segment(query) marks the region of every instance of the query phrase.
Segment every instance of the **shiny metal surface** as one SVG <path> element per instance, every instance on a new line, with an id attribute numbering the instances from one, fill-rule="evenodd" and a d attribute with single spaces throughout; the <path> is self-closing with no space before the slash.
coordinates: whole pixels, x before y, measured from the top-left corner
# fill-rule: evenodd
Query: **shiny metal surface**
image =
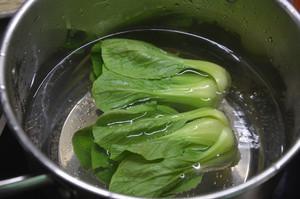
<path id="1" fill-rule="evenodd" d="M 22 191 L 26 190 L 26 191 L 40 188 L 44 186 L 53 184 L 53 180 L 51 176 L 49 175 L 41 175 L 37 176 L 21 176 L 13 178 L 6 180 L 0 181 L 0 191 L 1 197 L 7 197 L 14 194 L 21 193 L 22 193 Z"/>
<path id="2" fill-rule="evenodd" d="M 111 197 L 122 197 L 119 195 L 86 183 L 66 173 L 44 153 L 36 143 L 43 143 L 47 137 L 36 140 L 27 136 L 24 127 L 24 115 L 27 109 L 26 104 L 32 97 L 34 92 L 45 76 L 57 62 L 61 60 L 67 52 L 55 56 L 56 50 L 66 38 L 66 30 L 78 29 L 90 32 L 99 36 L 114 32 L 117 28 L 129 26 L 124 18 L 118 16 L 107 19 L 103 18 L 112 6 L 118 11 L 118 1 L 113 1 L 111 5 L 104 1 L 88 1 L 92 6 L 80 5 L 80 1 L 74 3 L 74 10 L 67 9 L 64 4 L 59 8 L 55 6 L 56 2 L 29 0 L 11 22 L 4 39 L 0 54 L 0 84 L 2 104 L 10 125 L 26 150 L 30 152 L 54 173 L 67 181 L 96 194 Z M 228 189 L 204 196 L 208 198 L 234 197 L 238 195 L 241 197 L 253 188 L 257 187 L 274 176 L 299 149 L 300 145 L 299 135 L 300 123 L 300 116 L 299 103 L 300 95 L 298 89 L 300 84 L 299 79 L 300 70 L 297 64 L 299 60 L 299 48 L 300 16 L 288 2 L 282 0 L 273 2 L 265 1 L 233 1 L 228 5 L 226 1 L 219 7 L 215 7 L 217 0 L 210 4 L 203 1 L 193 7 L 204 11 L 196 16 L 206 22 L 216 21 L 220 27 L 226 28 L 240 36 L 241 43 L 249 53 L 257 53 L 270 62 L 278 71 L 286 89 L 284 96 L 280 89 L 282 85 L 277 85 L 276 80 L 272 80 L 272 75 L 266 75 L 268 80 L 273 83 L 270 87 L 277 97 L 285 97 L 281 105 L 282 110 L 287 116 L 286 127 L 287 145 L 284 155 L 277 160 L 268 162 L 264 171 L 240 185 Z M 168 1 L 164 7 L 149 1 L 145 1 L 144 10 L 158 11 L 157 16 L 164 16 L 159 12 L 167 8 L 171 10 L 180 9 L 173 1 Z M 88 14 L 87 10 L 96 8 L 105 14 L 99 14 L 96 22 L 94 14 Z M 177 13 L 183 13 L 192 6 L 183 2 L 181 11 L 173 11 Z M 268 63 L 265 68 L 255 68 L 262 73 L 267 73 Z M 50 8 L 54 10 L 45 17 L 41 14 Z M 130 9 L 141 8 L 138 2 Z M 184 26 L 173 24 L 177 28 L 185 29 Z M 271 10 L 270 13 L 264 13 L 267 6 Z M 260 18 L 261 23 L 257 23 L 257 18 L 254 13 Z M 124 15 L 128 14 L 130 10 L 124 10 Z M 209 15 L 209 13 L 221 13 L 217 15 Z M 46 62 L 51 58 L 50 64 Z M 283 27 L 278 29 L 278 25 Z M 48 19 L 56 19 L 51 21 Z"/>
<path id="3" fill-rule="evenodd" d="M 6 123 L 6 119 L 4 114 L 3 113 L 2 106 L 0 106 L 0 137 L 1 135 Z M 3 24 L 0 24 L 0 46 L 2 42 L 2 38 L 4 30 L 6 26 L 6 22 L 7 23 L 5 20 Z"/>

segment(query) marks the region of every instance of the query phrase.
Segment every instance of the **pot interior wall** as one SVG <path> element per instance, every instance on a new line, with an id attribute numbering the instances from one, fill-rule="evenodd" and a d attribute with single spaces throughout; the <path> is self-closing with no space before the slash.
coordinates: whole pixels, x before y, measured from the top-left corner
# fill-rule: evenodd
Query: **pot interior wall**
<path id="1" fill-rule="evenodd" d="M 300 29 L 282 8 L 272 1 L 250 0 L 241 1 L 237 0 L 209 1 L 202 0 L 178 1 L 145 1 L 132 0 L 126 7 L 123 0 L 106 1 L 90 0 L 83 4 L 82 1 L 67 0 L 62 2 L 57 0 L 49 1 L 40 1 L 31 2 L 30 7 L 19 20 L 16 27 L 12 33 L 10 43 L 4 60 L 5 66 L 5 81 L 11 106 L 13 107 L 16 118 L 23 126 L 26 133 L 35 145 L 59 165 L 59 142 L 61 131 L 69 114 L 74 106 L 85 96 L 91 86 L 88 77 L 91 68 L 88 62 L 75 73 L 76 63 L 81 61 L 87 55 L 72 56 L 64 66 L 69 69 L 63 73 L 58 70 L 52 76 L 47 74 L 53 72 L 53 68 L 71 52 L 84 44 L 106 35 L 122 31 L 141 29 L 171 29 L 191 33 L 215 42 L 229 49 L 227 56 L 231 55 L 247 65 L 246 69 L 230 61 L 226 58 L 208 54 L 206 58 L 214 57 L 215 61 L 224 66 L 233 76 L 234 87 L 228 95 L 227 100 L 234 101 L 242 107 L 249 106 L 246 119 L 251 121 L 251 133 L 258 137 L 260 141 L 247 140 L 259 145 L 252 147 L 257 152 L 250 158 L 258 162 L 253 164 L 255 168 L 246 180 L 256 175 L 275 162 L 299 139 L 300 101 L 300 93 L 297 89 L 300 85 L 300 58 L 299 53 Z M 53 79 L 57 80 L 55 89 L 48 88 L 42 93 L 40 89 L 42 85 Z M 156 37 L 168 44 L 167 38 L 177 40 L 171 37 L 153 33 L 149 40 L 155 42 Z M 176 47 L 176 42 L 170 42 Z M 37 103 L 37 96 L 41 97 Z"/>

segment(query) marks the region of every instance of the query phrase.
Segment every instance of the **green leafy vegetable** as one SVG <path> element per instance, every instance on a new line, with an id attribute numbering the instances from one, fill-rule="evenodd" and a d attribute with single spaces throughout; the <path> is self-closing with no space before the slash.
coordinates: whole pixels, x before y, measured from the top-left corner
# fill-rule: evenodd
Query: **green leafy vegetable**
<path id="1" fill-rule="evenodd" d="M 102 51 L 102 57 L 105 64 L 108 69 L 125 76 L 136 78 L 157 79 L 173 76 L 187 69 L 194 69 L 199 72 L 202 72 L 211 76 L 216 81 L 219 93 L 225 90 L 230 86 L 230 77 L 226 70 L 216 64 L 210 62 L 199 60 L 182 59 L 172 54 L 166 52 L 159 48 L 158 48 L 151 44 L 141 41 L 125 39 L 109 39 L 101 41 Z"/>
<path id="2" fill-rule="evenodd" d="M 103 114 L 96 122 L 93 127 L 93 133 L 96 143 L 100 146 L 109 151 L 111 158 L 116 160 L 120 159 L 119 155 L 129 147 L 147 140 L 160 137 L 164 135 L 172 133 L 175 130 L 183 126 L 187 120 L 186 119 L 178 120 L 169 120 L 168 116 L 165 120 L 164 118 L 168 115 L 173 116 L 176 112 L 176 111 L 165 106 L 158 105 L 154 102 L 150 103 L 138 105 L 128 109 L 120 109 L 111 111 Z"/>
<path id="3" fill-rule="evenodd" d="M 99 44 L 97 44 L 93 46 L 91 50 L 91 58 L 93 66 L 93 71 L 91 75 L 92 76 L 92 80 L 94 81 L 101 75 L 102 71 L 103 60 L 102 60 L 101 56 L 99 56 L 101 53 L 101 45 Z"/>
<path id="4" fill-rule="evenodd" d="M 219 106 L 224 93 L 229 88 L 230 82 L 230 77 L 225 69 L 215 64 L 206 61 L 183 59 L 162 50 L 150 44 L 140 41 L 124 39 L 107 39 L 95 45 L 98 53 L 98 58 L 95 54 L 93 60 L 103 58 L 101 64 L 94 64 L 94 71 L 98 71 L 102 66 L 102 73 L 98 79 L 93 83 L 92 93 L 95 99 L 97 106 L 103 111 L 107 111 L 125 106 L 129 104 L 145 100 L 155 100 L 163 103 L 167 103 L 188 108 L 212 107 L 215 108 Z"/>
<path id="5" fill-rule="evenodd" d="M 171 197 L 180 192 L 187 191 L 196 187 L 200 184 L 204 172 L 222 169 L 236 164 L 239 159 L 239 153 L 236 140 L 226 115 L 222 112 L 214 108 L 219 107 L 226 91 L 230 85 L 230 76 L 222 67 L 206 61 L 183 59 L 162 50 L 146 42 L 124 39 L 107 39 L 95 45 L 91 51 L 91 58 L 93 65 L 93 71 L 90 76 L 93 81 L 92 93 L 96 103 L 103 113 L 94 124 L 76 132 L 73 137 L 72 143 L 79 162 L 101 180 L 109 185 L 109 190 L 123 194 L 141 197 Z"/>
<path id="6" fill-rule="evenodd" d="M 92 127 L 90 126 L 76 132 L 73 137 L 72 139 L 73 149 L 74 147 L 74 152 L 77 156 L 81 164 L 86 170 L 91 168 L 92 167 L 91 152 L 94 142 L 94 139 L 92 135 Z"/>
<path id="7" fill-rule="evenodd" d="M 100 179 L 105 182 L 109 183 L 112 176 L 116 169 L 118 164 L 110 159 L 106 151 L 94 142 L 94 138 L 92 134 L 92 126 L 88 126 L 80 130 L 75 133 L 72 139 L 73 148 L 76 155 L 80 163 L 86 171 L 92 169 L 94 174 Z"/>
<path id="8" fill-rule="evenodd" d="M 178 185 L 182 179 L 180 176 L 185 175 L 193 175 L 192 172 L 199 172 L 201 176 L 204 171 L 218 169 L 227 167 L 234 163 L 238 154 L 236 145 L 235 138 L 229 126 L 228 121 L 223 113 L 213 109 L 203 108 L 194 111 L 170 115 L 166 115 L 156 118 L 147 118 L 145 123 L 144 118 L 139 118 L 131 123 L 132 127 L 139 126 L 139 132 L 144 132 L 150 121 L 154 121 L 149 126 L 157 125 L 158 127 L 162 123 L 169 123 L 175 121 L 184 121 L 185 125 L 177 130 L 159 137 L 151 138 L 152 133 L 150 131 L 150 136 L 143 133 L 138 136 L 128 137 L 128 135 L 136 135 L 136 128 L 133 132 L 122 124 L 114 125 L 115 129 L 111 131 L 103 129 L 92 130 L 95 137 L 99 134 L 105 134 L 109 131 L 110 140 L 115 140 L 109 146 L 121 145 L 122 151 L 128 153 L 123 154 L 120 165 L 112 178 L 110 185 L 110 190 L 123 193 L 124 194 L 147 197 L 158 197 L 162 195 L 168 195 L 171 188 L 177 185 L 178 189 L 186 189 L 183 185 Z M 118 131 L 126 131 L 126 135 L 119 134 Z M 105 144 L 108 150 L 116 150 L 107 146 L 107 140 Z M 100 138 L 96 142 L 103 147 Z M 197 164 L 201 165 L 197 170 Z M 120 144 L 118 140 L 123 140 Z M 200 180 L 199 176 L 195 177 Z M 112 128 L 108 125 L 107 128 Z M 187 187 L 190 189 L 194 187 Z"/>
<path id="9" fill-rule="evenodd" d="M 222 99 L 222 94 L 218 92 L 214 81 L 210 78 L 193 74 L 184 74 L 158 80 L 136 79 L 120 75 L 116 73 L 106 70 L 104 70 L 102 75 L 94 82 L 92 90 L 93 96 L 99 108 L 105 112 L 106 111 L 125 106 L 132 103 L 145 100 L 156 100 L 164 104 L 169 103 L 175 106 L 198 108 L 201 107 L 218 107 Z"/>
<path id="10" fill-rule="evenodd" d="M 96 155 L 102 160 L 95 165 L 106 168 L 97 174 L 107 182 L 110 178 L 110 190 L 124 194 L 145 197 L 171 196 L 180 191 L 185 191 L 197 186 L 201 179 L 203 172 L 210 170 L 222 169 L 236 163 L 238 152 L 234 135 L 224 114 L 216 109 L 204 108 L 182 113 L 178 113 L 170 108 L 152 102 L 123 109 L 114 110 L 103 114 L 93 126 L 92 131 L 95 143 L 99 145 L 96 149 L 100 151 L 100 155 Z M 108 161 L 118 161 L 119 165 L 115 168 L 108 171 Z M 108 151 L 110 155 L 104 154 L 103 151 Z M 186 179 L 189 183 L 182 183 Z M 107 163 L 103 165 L 103 160 Z"/>

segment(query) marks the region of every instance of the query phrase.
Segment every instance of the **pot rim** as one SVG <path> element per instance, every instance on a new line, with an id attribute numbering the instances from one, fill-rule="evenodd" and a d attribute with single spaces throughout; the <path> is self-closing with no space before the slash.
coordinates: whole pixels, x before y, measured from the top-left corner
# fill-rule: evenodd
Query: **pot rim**
<path id="1" fill-rule="evenodd" d="M 29 152 L 47 168 L 55 174 L 70 183 L 80 188 L 98 195 L 114 198 L 136 198 L 131 196 L 127 196 L 116 193 L 100 188 L 98 188 L 92 185 L 72 176 L 61 169 L 38 149 L 34 145 L 30 139 L 26 135 L 22 127 L 17 121 L 17 119 L 14 114 L 12 106 L 10 104 L 6 91 L 7 89 L 5 85 L 5 64 L 6 52 L 9 47 L 9 42 L 13 39 L 12 37 L 15 27 L 18 26 L 20 20 L 30 9 L 37 0 L 27 0 L 10 21 L 5 33 L 0 51 L 0 86 L 1 100 L 3 111 L 6 116 L 8 125 L 12 130 L 14 134 L 26 152 Z M 259 174 L 242 184 L 218 192 L 196 197 L 200 199 L 207 198 L 212 198 L 233 197 L 238 195 L 267 181 L 277 174 L 286 164 L 290 160 L 291 160 L 300 149 L 300 138 L 277 162 L 276 162 Z M 300 15 L 294 7 L 286 0 L 274 0 L 294 21 L 296 25 L 300 28 Z"/>

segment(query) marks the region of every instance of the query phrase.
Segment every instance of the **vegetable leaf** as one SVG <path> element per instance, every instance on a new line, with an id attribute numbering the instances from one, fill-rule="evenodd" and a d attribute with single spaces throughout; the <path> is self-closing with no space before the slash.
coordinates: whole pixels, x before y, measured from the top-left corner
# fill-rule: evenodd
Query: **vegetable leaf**
<path id="1" fill-rule="evenodd" d="M 140 79 L 136 79 L 120 75 L 111 71 L 105 70 L 101 76 L 94 82 L 92 89 L 93 96 L 98 107 L 104 112 L 110 110 L 128 105 L 139 101 L 150 100 L 156 100 L 165 104 L 171 104 L 174 106 L 182 106 L 195 108 L 206 107 L 218 107 L 222 99 L 222 94 L 218 92 L 215 82 L 210 78 L 193 74 L 184 74 L 168 78 L 158 80 Z"/>
<path id="2" fill-rule="evenodd" d="M 94 144 L 94 139 L 92 135 L 92 128 L 93 127 L 89 126 L 85 128 L 80 130 L 75 133 L 72 139 L 72 141 L 74 152 L 76 155 L 80 163 L 83 167 L 86 170 L 92 167 L 91 156 L 91 151 Z"/>
<path id="3" fill-rule="evenodd" d="M 141 197 L 158 197 L 162 195 L 181 181 L 181 177 L 183 169 L 186 170 L 191 164 L 180 158 L 176 158 L 160 160 L 155 160 L 151 161 L 145 160 L 142 156 L 133 154 L 122 161 L 119 166 L 112 178 L 109 189 L 119 193 Z"/>
<path id="4" fill-rule="evenodd" d="M 101 167 L 109 167 L 110 162 L 109 156 L 105 150 L 94 143 L 94 144 L 91 150 L 91 156 L 92 168 L 95 169 Z"/>
<path id="5" fill-rule="evenodd" d="M 198 157 L 193 157 L 194 159 L 199 158 L 198 156 L 201 156 L 201 151 L 205 152 L 207 149 L 213 145 L 222 132 L 225 125 L 215 119 L 209 118 L 202 118 L 189 123 L 180 129 L 173 133 L 162 137 L 144 142 L 142 145 L 134 145 L 126 150 L 139 154 L 148 160 L 152 160 L 156 159 L 165 158 L 175 157 L 184 153 L 190 153 L 191 157 L 195 155 Z M 197 154 L 192 152 L 197 151 Z"/>
<path id="6" fill-rule="evenodd" d="M 116 163 L 110 163 L 110 165 L 106 168 L 99 168 L 95 170 L 94 175 L 98 177 L 99 179 L 108 184 L 111 182 L 111 179 L 115 172 L 118 166 L 118 164 Z"/>
<path id="7" fill-rule="evenodd" d="M 176 56 L 168 53 L 158 48 L 151 44 L 141 41 L 125 39 L 108 39 L 100 41 L 102 48 L 102 56 L 105 64 L 108 69 L 112 71 L 128 77 L 136 78 L 155 79 L 159 79 L 165 77 L 169 77 L 174 75 L 184 70 L 185 68 L 183 64 L 176 61 Z"/>
<path id="8" fill-rule="evenodd" d="M 143 104 L 132 107 L 133 108 L 115 110 L 105 113 L 97 120 L 93 127 L 93 133 L 96 143 L 100 146 L 109 151 L 112 159 L 116 159 L 125 149 L 134 144 L 140 143 L 147 140 L 160 137 L 171 133 L 184 125 L 186 121 L 185 119 L 181 120 L 175 120 L 171 121 L 162 118 L 166 115 L 174 115 L 176 111 L 168 107 L 158 105 L 154 102 L 151 103 Z M 126 120 L 122 119 L 126 117 Z M 103 121 L 110 121 L 106 122 Z"/>
<path id="9" fill-rule="evenodd" d="M 213 78 L 217 84 L 218 91 L 221 92 L 227 90 L 230 84 L 230 76 L 226 70 L 218 65 L 210 62 L 198 60 L 183 59 L 166 52 L 159 48 L 158 48 L 151 44 L 141 41 L 125 39 L 109 39 L 101 41 L 102 49 L 102 57 L 107 68 L 112 71 L 122 75 L 134 78 L 157 79 L 173 76 L 187 69 L 194 69 L 201 73 L 207 74 Z"/>
<path id="10" fill-rule="evenodd" d="M 197 187 L 197 185 L 201 182 L 202 178 L 202 173 L 194 172 L 192 172 L 187 175 L 186 174 L 182 174 L 182 176 L 180 176 L 182 179 L 179 183 L 166 193 L 165 193 L 161 196 L 166 197 L 172 197 L 181 192 L 188 191 L 192 189 Z"/>
<path id="11" fill-rule="evenodd" d="M 102 72 L 102 68 L 103 62 L 101 55 L 101 46 L 100 44 L 96 44 L 92 47 L 91 52 L 91 58 L 93 66 L 93 75 L 95 76 L 95 80 L 96 79 L 100 76 Z"/>

